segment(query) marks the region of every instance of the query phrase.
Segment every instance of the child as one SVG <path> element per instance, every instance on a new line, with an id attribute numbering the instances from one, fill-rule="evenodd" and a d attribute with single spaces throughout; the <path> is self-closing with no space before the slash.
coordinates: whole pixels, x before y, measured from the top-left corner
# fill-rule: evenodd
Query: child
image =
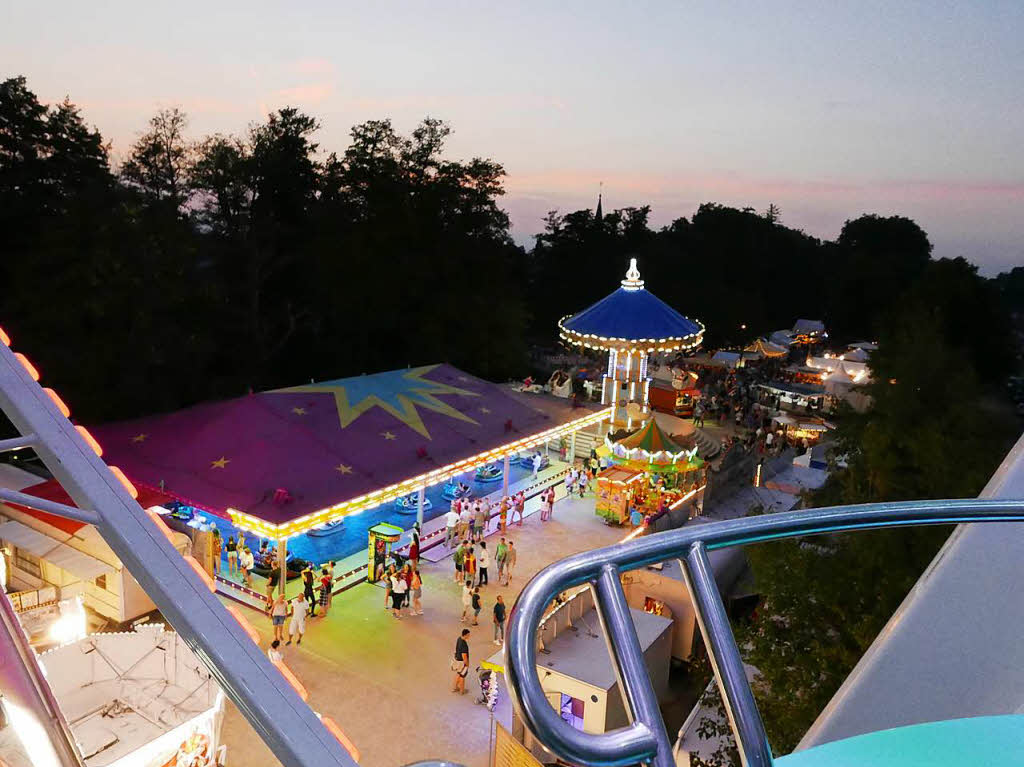
<path id="1" fill-rule="evenodd" d="M 468 612 L 472 604 L 472 589 L 470 580 L 463 581 L 462 599 L 463 609 L 460 621 L 464 623 L 466 620 Z"/>
<path id="2" fill-rule="evenodd" d="M 482 607 L 479 585 L 473 591 L 471 599 L 472 609 L 473 607 L 473 618 L 472 625 L 478 625 L 478 617 Z"/>

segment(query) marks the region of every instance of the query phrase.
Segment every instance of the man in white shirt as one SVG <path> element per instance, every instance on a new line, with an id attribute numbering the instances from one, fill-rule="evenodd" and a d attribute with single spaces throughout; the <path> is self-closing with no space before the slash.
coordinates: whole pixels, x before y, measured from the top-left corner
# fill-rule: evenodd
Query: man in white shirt
<path id="1" fill-rule="evenodd" d="M 472 523 L 473 513 L 469 503 L 463 502 L 461 511 L 459 517 L 459 529 L 458 536 L 460 540 L 466 539 Z"/>
<path id="2" fill-rule="evenodd" d="M 283 661 L 283 654 L 280 650 L 280 640 L 274 639 L 267 651 L 268 658 L 271 662 L 275 663 Z"/>
<path id="3" fill-rule="evenodd" d="M 538 452 L 534 455 L 533 462 L 533 479 L 537 479 L 539 472 L 543 459 L 540 452 Z"/>
<path id="4" fill-rule="evenodd" d="M 289 638 L 285 645 L 291 645 L 296 634 L 297 638 L 296 644 L 301 644 L 302 639 L 305 629 L 306 618 L 309 608 L 309 603 L 305 600 L 303 592 L 292 600 L 292 618 L 289 625 Z"/>
<path id="5" fill-rule="evenodd" d="M 460 516 L 453 506 L 446 515 L 446 535 L 445 544 L 447 548 L 451 547 L 453 541 L 457 539 L 458 526 L 460 521 Z"/>

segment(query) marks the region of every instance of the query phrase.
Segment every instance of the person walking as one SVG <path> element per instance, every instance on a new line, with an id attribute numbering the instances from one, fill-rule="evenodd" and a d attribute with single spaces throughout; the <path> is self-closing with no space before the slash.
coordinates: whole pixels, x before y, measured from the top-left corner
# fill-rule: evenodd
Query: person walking
<path id="1" fill-rule="evenodd" d="M 493 610 L 494 638 L 494 644 L 500 646 L 503 642 L 505 628 L 506 608 L 502 596 L 498 594 Z"/>
<path id="2" fill-rule="evenodd" d="M 250 549 L 246 546 L 241 553 L 239 560 L 242 575 L 244 583 L 251 588 L 253 584 L 251 574 L 251 570 L 254 565 L 254 558 Z"/>
<path id="3" fill-rule="evenodd" d="M 406 583 L 406 589 L 403 606 L 409 609 L 411 601 L 412 579 L 413 567 L 407 562 L 400 571 L 400 575 Z"/>
<path id="4" fill-rule="evenodd" d="M 312 613 L 315 618 L 314 575 L 311 564 L 307 564 L 305 568 L 301 571 L 301 576 L 303 584 L 303 591 L 304 597 L 308 605 L 314 608 Z"/>
<path id="5" fill-rule="evenodd" d="M 283 593 L 278 593 L 275 598 L 271 606 L 270 611 L 275 641 L 283 641 L 284 637 L 284 625 L 288 610 L 288 603 Z"/>
<path id="6" fill-rule="evenodd" d="M 392 614 L 396 619 L 401 619 L 406 595 L 408 588 L 407 583 L 402 573 L 395 573 L 391 577 Z"/>
<path id="7" fill-rule="evenodd" d="M 226 546 L 228 561 L 228 574 L 233 575 L 237 573 L 238 553 L 237 543 L 234 536 L 229 536 Z"/>
<path id="8" fill-rule="evenodd" d="M 269 614 L 273 602 L 275 589 L 276 589 L 280 581 L 280 568 L 274 566 L 268 575 L 266 587 L 267 610 Z"/>
<path id="9" fill-rule="evenodd" d="M 481 541 L 478 559 L 479 578 L 478 583 L 480 586 L 489 584 L 488 569 L 490 566 L 490 554 L 486 546 L 486 541 Z"/>
<path id="10" fill-rule="evenodd" d="M 497 545 L 495 553 L 495 560 L 497 564 L 497 578 L 500 585 L 502 581 L 503 572 L 508 548 L 506 543 L 506 539 L 502 537 Z"/>
<path id="11" fill-rule="evenodd" d="M 516 513 L 519 517 L 519 526 L 523 526 L 525 506 L 525 495 L 524 491 L 521 491 L 515 496 L 513 508 L 512 522 L 514 522 Z"/>
<path id="12" fill-rule="evenodd" d="M 412 572 L 411 586 L 412 604 L 411 615 L 423 615 L 421 600 L 422 588 L 422 579 L 418 570 Z"/>
<path id="13" fill-rule="evenodd" d="M 474 541 L 483 541 L 490 510 L 490 503 L 485 499 L 481 499 L 478 504 L 474 512 L 473 531 L 473 537 Z"/>
<path id="14" fill-rule="evenodd" d="M 385 601 L 384 605 L 385 609 L 389 609 L 392 601 L 392 579 L 396 572 L 395 565 L 390 565 L 383 578 L 385 593 Z"/>
<path id="15" fill-rule="evenodd" d="M 506 529 L 507 517 L 511 500 L 508 496 L 503 496 L 499 505 L 499 532 L 504 533 Z"/>
<path id="16" fill-rule="evenodd" d="M 283 654 L 280 649 L 281 641 L 275 638 L 268 649 L 267 654 L 269 660 L 275 664 L 283 661 Z"/>
<path id="17" fill-rule="evenodd" d="M 326 618 L 331 598 L 332 585 L 332 579 L 327 568 L 325 566 L 321 571 L 321 575 L 319 579 L 319 585 L 320 595 L 319 604 L 321 608 L 321 616 Z"/>
<path id="18" fill-rule="evenodd" d="M 567 495 L 571 497 L 574 494 L 578 479 L 577 469 L 574 463 L 569 469 L 566 475 L 565 482 Z"/>
<path id="19" fill-rule="evenodd" d="M 517 558 L 517 552 L 514 545 L 514 541 L 509 540 L 508 545 L 508 549 L 505 557 L 504 572 L 505 579 L 504 584 L 508 587 Z"/>
<path id="20" fill-rule="evenodd" d="M 460 584 L 464 579 L 464 574 L 463 576 L 466 548 L 465 541 L 460 541 L 453 555 L 454 566 L 455 570 L 455 582 Z"/>
<path id="21" fill-rule="evenodd" d="M 457 500 L 452 502 L 452 505 L 446 515 L 446 531 L 445 544 L 446 548 L 451 548 L 453 542 L 458 539 L 459 512 L 456 509 Z"/>
<path id="22" fill-rule="evenodd" d="M 476 582 L 477 568 L 477 560 L 474 554 L 474 547 L 469 545 L 466 554 L 463 567 L 466 580 L 470 582 L 471 585 Z"/>
<path id="23" fill-rule="evenodd" d="M 478 586 L 473 589 L 471 597 L 471 603 L 473 611 L 473 620 L 471 625 L 478 626 L 478 616 L 482 609 L 482 603 L 480 593 L 480 587 Z"/>
<path id="24" fill-rule="evenodd" d="M 459 532 L 458 533 L 460 540 L 467 539 L 472 525 L 473 513 L 470 504 L 464 500 L 461 507 L 460 516 Z"/>
<path id="25" fill-rule="evenodd" d="M 462 585 L 463 587 L 461 597 L 463 609 L 460 621 L 461 622 L 465 623 L 472 604 L 472 588 L 471 583 L 467 580 Z"/>
<path id="26" fill-rule="evenodd" d="M 543 462 L 543 457 L 539 451 L 533 456 L 533 468 L 532 479 L 535 480 L 538 478 L 540 469 Z"/>
<path id="27" fill-rule="evenodd" d="M 310 603 L 306 601 L 304 594 L 299 594 L 291 603 L 292 616 L 289 625 L 289 638 L 285 645 L 291 645 L 294 639 L 297 645 L 301 643 L 305 631 L 306 617 L 309 611 Z"/>
<path id="28" fill-rule="evenodd" d="M 420 551 L 420 539 L 418 523 L 414 525 L 412 537 L 409 548 L 408 564 L 414 569 L 418 566 L 418 562 Z"/>
<path id="29" fill-rule="evenodd" d="M 540 518 L 542 522 L 547 521 L 549 514 L 548 493 L 545 491 L 540 494 Z"/>
<path id="30" fill-rule="evenodd" d="M 470 659 L 469 648 L 467 639 L 471 632 L 468 628 L 462 630 L 460 635 L 456 642 L 454 654 L 454 659 L 451 664 L 451 668 L 454 674 L 454 678 L 452 692 L 466 694 L 465 682 L 468 671 Z"/>
<path id="31" fill-rule="evenodd" d="M 214 574 L 219 575 L 221 571 L 222 561 L 222 555 L 223 543 L 219 529 L 214 525 L 212 532 L 212 541 L 211 539 L 212 548 L 213 570 Z"/>

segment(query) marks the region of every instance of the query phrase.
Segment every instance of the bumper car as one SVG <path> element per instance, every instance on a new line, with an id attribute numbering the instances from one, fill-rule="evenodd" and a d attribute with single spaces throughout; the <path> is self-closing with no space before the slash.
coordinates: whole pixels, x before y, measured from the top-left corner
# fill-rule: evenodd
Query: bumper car
<path id="1" fill-rule="evenodd" d="M 314 537 L 323 537 L 337 533 L 344 529 L 344 519 L 329 521 L 315 526 L 307 532 L 307 535 Z"/>
<path id="2" fill-rule="evenodd" d="M 458 498 L 468 498 L 472 496 L 473 492 L 471 487 L 467 484 L 463 482 L 457 482 L 453 480 L 445 483 L 442 493 L 443 497 L 448 500 L 454 500 Z"/>
<path id="3" fill-rule="evenodd" d="M 503 474 L 503 469 L 496 464 L 488 464 L 477 469 L 475 473 L 475 481 L 483 483 L 501 481 Z"/>
<path id="4" fill-rule="evenodd" d="M 418 493 L 414 493 L 409 495 L 400 497 L 396 500 L 396 506 L 399 513 L 408 514 L 415 514 L 418 510 Z M 423 512 L 429 510 L 432 506 L 432 501 L 428 498 L 424 498 Z"/>
<path id="5" fill-rule="evenodd" d="M 287 580 L 292 580 L 299 577 L 302 570 L 310 563 L 303 559 L 289 557 L 286 563 L 286 574 Z M 271 571 L 277 566 L 275 562 L 260 559 L 255 561 L 252 569 L 252 573 L 264 577 L 268 577 Z"/>

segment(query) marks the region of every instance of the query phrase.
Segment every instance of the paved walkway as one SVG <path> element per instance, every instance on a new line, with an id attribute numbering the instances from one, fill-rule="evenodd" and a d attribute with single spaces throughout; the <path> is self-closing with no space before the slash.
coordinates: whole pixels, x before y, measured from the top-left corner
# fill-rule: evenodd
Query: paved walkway
<path id="1" fill-rule="evenodd" d="M 525 582 L 543 567 L 576 552 L 604 546 L 622 539 L 626 531 L 606 525 L 594 515 L 592 496 L 582 500 L 576 498 L 557 501 L 553 521 L 542 523 L 537 515 L 528 516 L 524 526 L 512 528 L 509 534 L 519 552 L 511 587 L 488 586 L 483 588 L 484 611 L 470 638 L 471 668 L 465 697 L 451 693 L 450 661 L 460 629 L 461 602 L 450 557 L 437 562 L 422 561 L 425 615 L 396 620 L 384 606 L 385 591 L 365 583 L 336 596 L 328 618 L 311 620 L 303 645 L 286 647 L 285 660 L 309 691 L 311 707 L 335 719 L 361 752 L 361 764 L 367 767 L 397 767 L 427 758 L 450 760 L 471 767 L 486 767 L 488 759 L 489 714 L 483 706 L 473 704 L 479 689 L 474 668 L 494 651 L 490 611 L 499 592 L 511 607 Z M 230 765 L 270 767 L 278 763 L 230 703 L 223 730 Z M 266 647 L 271 632 L 269 620 L 248 612 Z M 500 705 L 497 719 L 508 719 L 509 707 Z M 503 683 L 499 698 L 508 699 Z"/>

